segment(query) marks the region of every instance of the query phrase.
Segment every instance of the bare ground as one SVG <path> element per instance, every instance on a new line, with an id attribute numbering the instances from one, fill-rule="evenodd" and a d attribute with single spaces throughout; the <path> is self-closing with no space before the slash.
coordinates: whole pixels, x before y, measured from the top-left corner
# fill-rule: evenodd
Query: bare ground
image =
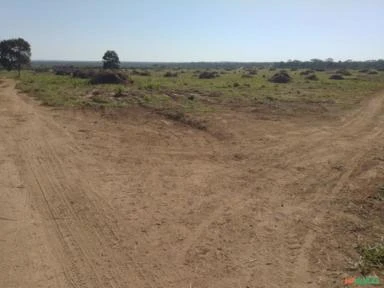
<path id="1" fill-rule="evenodd" d="M 128 115 L 102 114 L 89 111 L 51 109 L 39 106 L 27 97 L 17 93 L 11 80 L 2 80 L 0 88 L 0 287 L 101 287 L 189 287 L 341 287 L 343 277 L 357 272 L 348 272 L 350 262 L 356 255 L 352 247 L 362 238 L 372 239 L 381 233 L 382 218 L 376 207 L 368 206 L 373 212 L 361 211 L 376 182 L 384 179 L 384 144 L 383 93 L 370 97 L 357 109 L 332 120 L 307 117 L 260 119 L 259 112 L 229 112 L 213 115 L 207 132 L 187 127 L 142 110 L 127 111 Z"/>

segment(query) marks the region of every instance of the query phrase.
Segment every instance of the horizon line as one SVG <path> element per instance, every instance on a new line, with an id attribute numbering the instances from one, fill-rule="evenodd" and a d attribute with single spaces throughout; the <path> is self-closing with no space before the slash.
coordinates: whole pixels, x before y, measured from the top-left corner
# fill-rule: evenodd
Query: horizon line
<path id="1" fill-rule="evenodd" d="M 311 59 L 315 59 L 320 60 L 324 62 L 329 62 L 324 59 L 316 58 L 312 58 L 308 60 L 299 60 L 295 59 L 291 60 L 287 60 L 283 61 L 284 60 L 266 61 L 142 61 L 138 60 L 134 61 L 121 60 L 120 63 L 161 63 L 159 64 L 166 63 L 267 63 L 290 62 L 296 61 L 303 62 L 311 62 Z M 31 59 L 31 62 L 72 62 L 104 62 L 101 60 L 66 60 L 40 59 Z M 384 58 L 376 58 L 378 59 L 373 59 L 357 60 L 353 59 L 341 60 L 333 60 L 334 63 L 342 62 L 346 62 L 350 60 L 353 62 L 359 62 L 380 61 L 384 61 Z"/>

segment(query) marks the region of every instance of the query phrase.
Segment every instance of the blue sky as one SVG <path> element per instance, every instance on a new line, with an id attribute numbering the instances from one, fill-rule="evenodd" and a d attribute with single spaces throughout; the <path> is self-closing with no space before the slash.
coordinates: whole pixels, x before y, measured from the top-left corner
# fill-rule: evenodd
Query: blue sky
<path id="1" fill-rule="evenodd" d="M 22 37 L 31 43 L 33 60 L 100 60 L 106 50 L 115 50 L 123 61 L 285 61 L 289 59 L 308 60 L 312 58 L 343 60 L 350 59 L 363 60 L 384 58 L 384 0 L 265 0 L 190 0 L 140 0 L 61 0 L 2 0 L 1 4 L 0 31 L 0 39 Z"/>

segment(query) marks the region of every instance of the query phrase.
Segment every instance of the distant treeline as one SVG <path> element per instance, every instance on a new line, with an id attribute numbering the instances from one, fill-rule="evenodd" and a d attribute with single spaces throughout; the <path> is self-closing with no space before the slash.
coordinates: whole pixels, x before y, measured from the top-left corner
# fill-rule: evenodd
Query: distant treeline
<path id="1" fill-rule="evenodd" d="M 309 61 L 300 61 L 296 60 L 284 62 L 186 62 L 182 63 L 160 62 L 121 62 L 120 68 L 131 69 L 211 69 L 225 69 L 229 70 L 243 68 L 268 68 L 291 69 L 307 69 L 320 70 L 343 69 L 359 69 L 357 70 L 369 69 L 384 70 L 384 60 L 354 61 L 350 60 L 344 61 L 334 61 L 331 59 L 323 60 L 317 59 L 313 59 Z M 102 67 L 102 62 L 98 61 L 32 61 L 32 68 L 48 68 L 68 66 L 82 68 L 93 68 Z"/>
<path id="2" fill-rule="evenodd" d="M 369 69 L 384 70 L 384 59 L 377 60 L 361 61 L 354 61 L 350 60 L 344 61 L 340 61 L 336 62 L 331 59 L 328 59 L 325 61 L 318 59 L 313 59 L 309 61 L 298 61 L 298 60 L 283 62 L 274 63 L 274 68 L 291 69 L 306 69 L 321 70 L 344 69 L 353 69 L 364 70 Z"/>

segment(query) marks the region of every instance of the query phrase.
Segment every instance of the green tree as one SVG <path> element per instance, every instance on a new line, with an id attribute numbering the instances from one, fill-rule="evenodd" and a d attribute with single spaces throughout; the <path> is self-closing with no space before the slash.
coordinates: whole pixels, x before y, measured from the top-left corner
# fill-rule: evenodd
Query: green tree
<path id="1" fill-rule="evenodd" d="M 119 58 L 116 52 L 111 50 L 107 50 L 109 51 L 106 51 L 102 59 L 103 59 L 103 68 L 106 69 L 119 69 L 120 67 L 120 63 Z"/>
<path id="2" fill-rule="evenodd" d="M 31 49 L 30 44 L 22 38 L 18 38 L 16 39 L 12 39 L 4 40 L 0 42 L 0 65 L 9 71 L 13 69 L 18 69 L 18 74 L 20 77 L 20 71 L 23 65 L 30 65 Z"/>

